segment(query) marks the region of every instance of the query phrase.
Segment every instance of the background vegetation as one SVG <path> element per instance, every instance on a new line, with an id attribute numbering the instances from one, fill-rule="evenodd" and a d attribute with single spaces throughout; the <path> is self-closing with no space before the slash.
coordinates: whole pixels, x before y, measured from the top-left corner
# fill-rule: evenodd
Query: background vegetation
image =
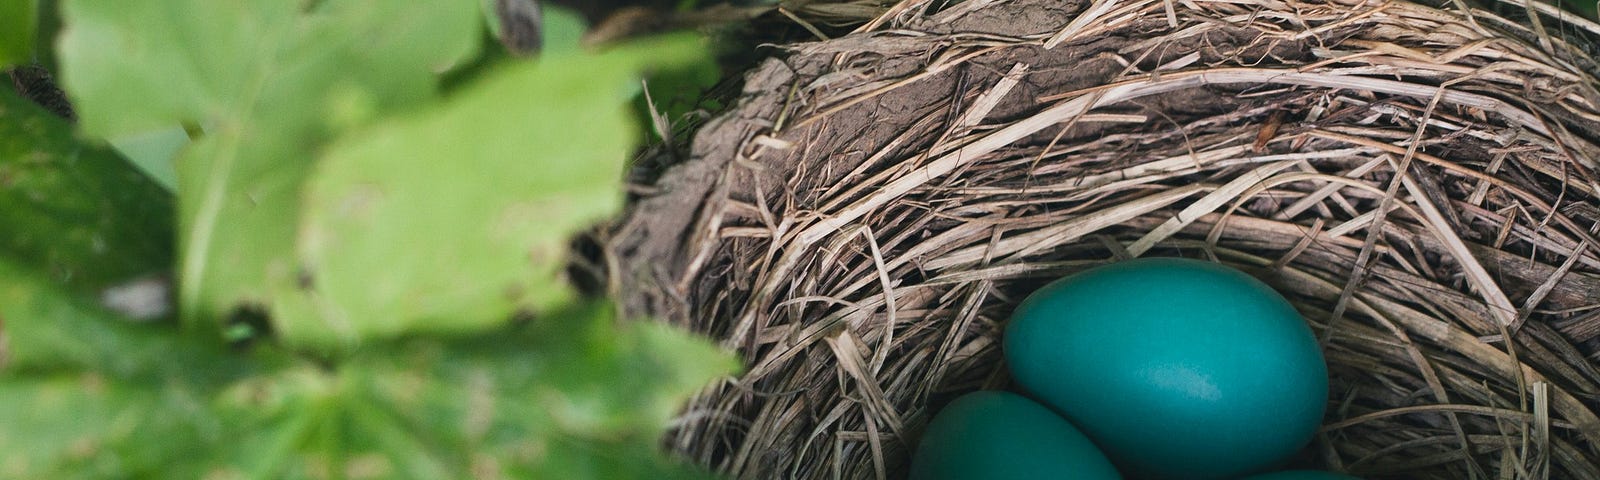
<path id="1" fill-rule="evenodd" d="M 574 13 L 551 11 L 547 51 L 536 59 L 512 58 L 493 44 L 487 2 L 108 0 L 22 1 L 0 3 L 0 58 L 18 88 L 0 88 L 0 446 L 0 478 L 677 478 L 703 475 L 658 453 L 656 442 L 685 397 L 709 381 L 734 372 L 735 360 L 708 343 L 662 324 L 619 320 L 606 301 L 579 296 L 565 274 L 570 239 L 621 208 L 624 165 L 643 135 L 633 104 L 646 72 L 706 70 L 706 47 L 694 36 L 661 37 L 591 54 L 576 48 L 582 20 Z M 35 87 L 62 85 L 73 107 L 54 113 L 27 99 L 49 97 Z"/>

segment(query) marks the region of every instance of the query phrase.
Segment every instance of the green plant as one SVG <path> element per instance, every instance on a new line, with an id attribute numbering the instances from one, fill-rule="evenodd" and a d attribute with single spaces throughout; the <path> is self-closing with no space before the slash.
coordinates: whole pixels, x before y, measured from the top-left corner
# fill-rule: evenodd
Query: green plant
<path id="1" fill-rule="evenodd" d="M 6 66 L 31 60 L 37 25 L 38 0 L 10 0 L 0 4 L 0 67 Z"/>
<path id="2" fill-rule="evenodd" d="M 0 478 L 616 478 L 699 477 L 704 473 L 666 458 L 655 444 L 681 401 L 708 381 L 733 372 L 735 360 L 708 343 L 658 323 L 623 321 L 604 300 L 581 298 L 563 276 L 570 238 L 620 209 L 622 168 L 641 136 L 629 108 L 643 72 L 704 65 L 706 50 L 695 37 L 664 37 L 596 53 L 560 47 L 533 61 L 486 53 L 481 2 L 112 0 L 70 0 L 61 4 L 65 27 L 52 53 L 81 120 L 75 127 L 0 87 Z M 105 294 L 167 275 L 176 278 L 176 322 L 130 322 L 128 310 L 106 307 Z M 125 138 L 182 125 L 194 137 L 172 164 L 136 167 L 100 139 Z M 174 172 L 172 192 L 145 172 Z M 266 322 L 239 321 L 263 313 Z"/>

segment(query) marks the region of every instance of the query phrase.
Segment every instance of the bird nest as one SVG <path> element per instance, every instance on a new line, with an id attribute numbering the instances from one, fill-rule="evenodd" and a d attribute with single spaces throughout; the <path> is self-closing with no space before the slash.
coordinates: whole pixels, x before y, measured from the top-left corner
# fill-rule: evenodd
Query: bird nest
<path id="1" fill-rule="evenodd" d="M 1480 8 L 1456 1 L 1436 5 L 1374 0 L 971 0 L 955 3 L 907 0 L 839 39 L 791 45 L 746 74 L 739 99 L 696 133 L 683 158 L 659 173 L 643 164 L 631 211 L 605 234 L 611 286 L 629 314 L 658 318 L 705 334 L 743 355 L 744 373 L 705 390 L 686 408 L 665 441 L 682 456 L 737 478 L 901 478 L 923 426 L 944 402 L 966 391 L 1009 387 L 999 335 L 1017 301 L 1050 280 L 1103 263 L 1141 256 L 1188 256 L 1239 267 L 1283 292 L 1302 313 L 1324 346 L 1332 385 L 1324 426 L 1296 464 L 1376 478 L 1600 478 L 1600 286 L 1600 175 L 1600 94 L 1588 50 L 1600 27 L 1541 4 Z"/>

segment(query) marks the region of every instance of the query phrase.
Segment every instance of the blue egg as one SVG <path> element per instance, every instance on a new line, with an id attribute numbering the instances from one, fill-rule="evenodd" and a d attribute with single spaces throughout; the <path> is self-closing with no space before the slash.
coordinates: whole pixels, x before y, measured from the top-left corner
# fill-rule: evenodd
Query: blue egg
<path id="1" fill-rule="evenodd" d="M 1004 353 L 1017 384 L 1079 428 L 1129 476 L 1138 478 L 1205 480 L 1231 477 L 1276 467 L 1306 445 L 1320 425 L 1328 394 L 1327 369 L 1316 338 L 1291 303 L 1265 284 L 1240 271 L 1214 263 L 1186 259 L 1156 258 L 1121 262 L 1092 269 L 1047 285 L 1027 298 L 1014 314 L 1005 332 Z"/>
<path id="2" fill-rule="evenodd" d="M 1045 479 L 1120 480 L 1121 476 L 1107 458 L 1081 433 L 1065 420 L 1044 406 L 1014 393 L 993 391 L 981 391 L 965 395 L 951 402 L 932 419 L 921 438 L 914 455 L 910 476 L 911 480 L 1024 480 Z"/>

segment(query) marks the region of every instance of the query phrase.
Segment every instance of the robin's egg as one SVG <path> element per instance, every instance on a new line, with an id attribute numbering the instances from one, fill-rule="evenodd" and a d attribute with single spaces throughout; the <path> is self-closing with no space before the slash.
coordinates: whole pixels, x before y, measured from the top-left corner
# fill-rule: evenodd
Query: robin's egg
<path id="1" fill-rule="evenodd" d="M 1237 480 L 1362 480 L 1357 477 L 1336 473 L 1321 471 L 1299 470 L 1268 473 L 1241 478 Z"/>
<path id="2" fill-rule="evenodd" d="M 1328 393 L 1327 369 L 1316 339 L 1293 305 L 1268 286 L 1243 272 L 1213 263 L 1185 259 L 1155 258 L 1121 262 L 1091 269 L 1050 284 L 1028 297 L 1015 313 L 1005 332 L 1004 353 L 1017 384 L 1086 433 L 1131 478 L 1214 480 L 1272 468 L 1305 446 L 1319 426 Z"/>
<path id="3" fill-rule="evenodd" d="M 910 478 L 914 480 L 998 480 L 1051 479 L 1114 480 L 1122 478 L 1109 460 L 1080 432 L 1065 420 L 1044 406 L 1014 393 L 994 391 L 981 391 L 964 395 L 951 402 L 933 418 L 927 427 L 914 454 Z"/>

